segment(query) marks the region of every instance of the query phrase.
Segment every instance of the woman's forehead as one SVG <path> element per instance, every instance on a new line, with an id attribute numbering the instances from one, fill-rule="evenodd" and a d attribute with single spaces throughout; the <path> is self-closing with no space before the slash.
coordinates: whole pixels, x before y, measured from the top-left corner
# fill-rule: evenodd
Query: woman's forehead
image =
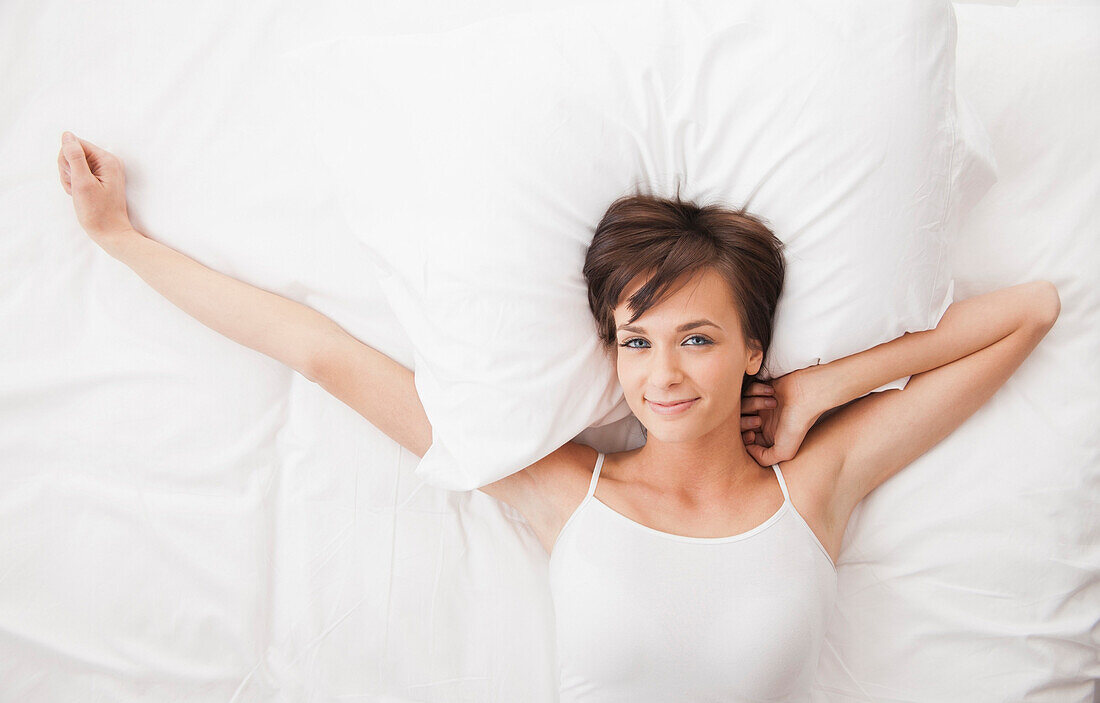
<path id="1" fill-rule="evenodd" d="M 677 281 L 664 293 L 663 297 L 635 321 L 634 325 L 641 326 L 647 324 L 676 326 L 688 321 L 704 318 L 711 320 L 720 326 L 726 327 L 730 320 L 738 319 L 738 312 L 729 287 L 724 278 L 710 268 L 682 281 Z M 626 288 L 614 313 L 618 324 L 625 322 L 632 314 L 626 301 L 650 279 L 637 276 Z"/>

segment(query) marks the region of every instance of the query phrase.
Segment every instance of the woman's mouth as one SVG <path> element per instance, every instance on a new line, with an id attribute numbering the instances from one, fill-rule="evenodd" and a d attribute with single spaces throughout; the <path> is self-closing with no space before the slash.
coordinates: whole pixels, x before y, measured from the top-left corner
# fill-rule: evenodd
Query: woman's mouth
<path id="1" fill-rule="evenodd" d="M 697 402 L 698 398 L 693 399 L 672 404 L 664 404 L 656 403 L 647 399 L 646 400 L 653 412 L 663 416 L 673 416 L 682 414 L 692 407 Z"/>

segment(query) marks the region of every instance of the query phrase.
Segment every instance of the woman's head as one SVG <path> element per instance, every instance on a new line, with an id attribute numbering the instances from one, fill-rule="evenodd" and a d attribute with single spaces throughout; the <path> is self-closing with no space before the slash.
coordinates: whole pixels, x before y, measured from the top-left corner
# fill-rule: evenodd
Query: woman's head
<path id="1" fill-rule="evenodd" d="M 613 358 L 630 406 L 636 416 L 672 421 L 673 417 L 657 415 L 645 400 L 661 402 L 700 397 L 700 402 L 674 419 L 706 415 L 711 426 L 728 419 L 725 415 L 739 407 L 741 388 L 752 380 L 767 378 L 763 362 L 771 342 L 774 315 L 784 282 L 783 244 L 760 219 L 743 210 L 681 201 L 678 194 L 673 200 L 649 195 L 628 195 L 613 202 L 597 227 L 584 264 L 590 305 L 604 347 Z M 702 319 L 710 320 L 714 325 L 679 331 L 679 326 Z"/>

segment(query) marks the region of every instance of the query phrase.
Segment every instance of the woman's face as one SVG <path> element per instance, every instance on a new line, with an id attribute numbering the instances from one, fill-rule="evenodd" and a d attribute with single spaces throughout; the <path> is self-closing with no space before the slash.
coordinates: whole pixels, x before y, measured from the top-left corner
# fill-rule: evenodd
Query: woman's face
<path id="1" fill-rule="evenodd" d="M 640 275 L 628 285 L 619 305 L 614 311 L 617 329 L 614 355 L 618 376 L 630 408 L 646 429 L 648 437 L 670 442 L 680 442 L 695 439 L 729 423 L 732 432 L 740 434 L 740 400 L 743 375 L 758 373 L 764 355 L 743 338 L 738 312 L 728 285 L 718 273 L 705 269 L 629 325 L 630 311 L 624 302 L 648 280 Z M 690 400 L 676 413 L 653 404 Z M 685 328 L 703 319 L 712 323 Z"/>

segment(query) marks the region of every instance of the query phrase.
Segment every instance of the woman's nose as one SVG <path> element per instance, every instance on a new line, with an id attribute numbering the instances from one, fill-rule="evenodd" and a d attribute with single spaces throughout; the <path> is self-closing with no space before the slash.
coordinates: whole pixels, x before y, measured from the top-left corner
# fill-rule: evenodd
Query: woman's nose
<path id="1" fill-rule="evenodd" d="M 678 382 L 682 379 L 682 371 L 677 358 L 674 354 L 664 353 L 659 353 L 654 355 L 650 372 L 651 381 L 658 387 L 663 387 Z"/>

